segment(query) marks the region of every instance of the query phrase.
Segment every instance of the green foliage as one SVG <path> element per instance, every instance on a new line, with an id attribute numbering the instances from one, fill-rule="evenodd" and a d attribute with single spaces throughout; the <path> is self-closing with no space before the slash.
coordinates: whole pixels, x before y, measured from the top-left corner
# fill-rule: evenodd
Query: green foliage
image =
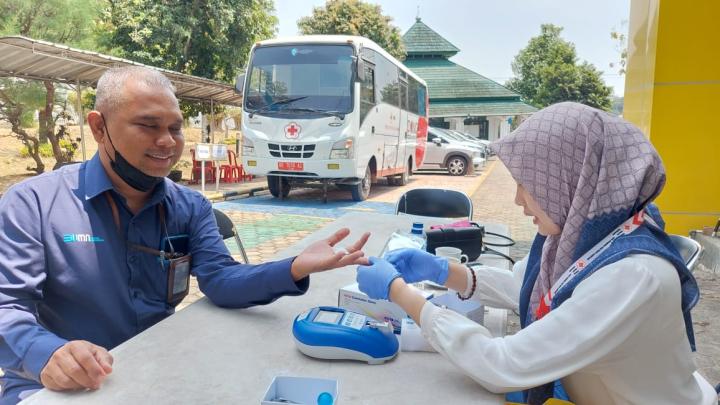
<path id="1" fill-rule="evenodd" d="M 392 17 L 383 15 L 381 7 L 358 0 L 328 0 L 324 7 L 318 7 L 314 8 L 311 16 L 301 18 L 297 23 L 300 32 L 305 35 L 316 34 L 357 35 L 367 37 L 375 42 L 399 60 L 403 60 L 406 54 L 399 28 L 391 24 Z"/>
<path id="2" fill-rule="evenodd" d="M 95 99 L 96 94 L 95 89 L 89 88 L 83 88 L 81 95 L 81 102 L 84 113 L 90 111 L 94 109 Z M 68 92 L 67 97 L 67 103 L 73 110 L 77 110 L 77 94 L 74 90 L 73 92 Z"/>
<path id="3" fill-rule="evenodd" d="M 601 77 L 602 72 L 598 71 L 592 64 L 585 62 L 578 64 L 574 45 L 560 37 L 562 28 L 549 24 L 541 25 L 541 34 L 531 39 L 528 44 L 514 59 L 512 66 L 515 77 L 505 85 L 522 95 L 524 100 L 538 107 L 543 107 L 562 101 L 575 101 L 605 110 L 610 110 L 612 89 L 605 84 Z"/>
<path id="4" fill-rule="evenodd" d="M 93 32 L 94 22 L 99 12 L 97 0 L 0 0 L 0 35 L 19 35 L 86 49 L 95 49 L 95 44 Z M 21 127 L 32 127 L 35 110 L 39 110 L 39 130 L 40 140 L 47 139 L 57 144 L 58 140 L 54 137 L 55 125 L 53 113 L 56 107 L 64 103 L 63 91 L 57 91 L 56 84 L 50 81 L 44 82 L 24 82 L 17 80 L 10 82 L 9 87 L 18 87 L 19 91 L 8 89 L 6 93 L 12 103 L 20 106 L 22 113 L 19 117 L 8 117 L 9 110 L 0 111 L 0 119 L 15 120 Z M 33 142 L 15 128 L 14 131 L 28 147 L 26 142 Z M 39 167 L 38 173 L 42 171 L 39 156 L 33 156 Z M 62 162 L 66 156 L 61 153 L 54 158 Z"/>
<path id="5" fill-rule="evenodd" d="M 217 0 L 210 2 L 195 0 L 171 2 L 148 0 L 118 0 L 107 3 L 98 26 L 101 42 L 111 53 L 143 63 L 189 74 L 232 83 L 245 64 L 253 42 L 273 37 L 278 19 L 272 14 L 274 10 L 272 0 Z"/>
<path id="6" fill-rule="evenodd" d="M 20 126 L 23 128 L 30 128 L 34 126 L 34 115 L 36 110 L 44 107 L 45 97 L 45 89 L 42 83 L 34 81 L 28 81 L 20 79 L 4 78 L 0 78 L 0 89 L 8 98 L 22 107 L 22 111 L 20 115 Z M 5 115 L 4 111 L 0 110 L 0 119 L 8 119 Z"/>
<path id="7" fill-rule="evenodd" d="M 191 162 L 187 160 L 179 160 L 172 168 L 172 170 L 181 170 L 185 168 L 188 168 L 192 166 Z"/>
<path id="8" fill-rule="evenodd" d="M 96 0 L 2 0 L 0 4 L 0 35 L 20 35 L 68 45 L 93 49 L 94 45 L 92 32 L 93 22 L 99 11 Z"/>
<path id="9" fill-rule="evenodd" d="M 73 158 L 78 148 L 76 144 L 69 140 L 65 139 L 60 139 L 59 144 L 64 153 L 65 153 L 70 157 L 70 161 Z M 46 158 L 50 158 L 54 157 L 51 143 L 41 143 L 39 146 L 39 150 L 40 156 Z M 30 157 L 29 148 L 25 146 L 21 148 L 19 153 L 21 157 L 25 158 Z"/>
<path id="10" fill-rule="evenodd" d="M 273 14 L 274 9 L 272 0 L 215 0 L 211 2 L 196 0 L 188 0 L 172 2 L 148 0 L 118 0 L 107 2 L 97 28 L 100 43 L 112 54 L 146 64 L 189 74 L 232 83 L 246 64 L 250 49 L 254 42 L 274 37 L 277 19 Z M 206 113 L 210 111 L 209 104 L 181 102 L 181 109 L 185 115 L 193 115 L 200 111 Z M 222 106 L 216 106 L 215 113 L 222 111 Z"/>

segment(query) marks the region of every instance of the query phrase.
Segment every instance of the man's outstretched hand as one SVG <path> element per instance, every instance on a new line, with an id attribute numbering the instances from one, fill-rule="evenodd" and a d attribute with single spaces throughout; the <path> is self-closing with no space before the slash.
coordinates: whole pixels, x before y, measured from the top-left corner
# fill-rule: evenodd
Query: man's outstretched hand
<path id="1" fill-rule="evenodd" d="M 312 273 L 319 272 L 351 265 L 367 265 L 368 261 L 361 250 L 369 238 L 370 233 L 366 233 L 351 246 L 344 249 L 334 249 L 334 246 L 348 236 L 351 231 L 347 228 L 342 228 L 328 238 L 313 243 L 297 256 L 293 262 L 291 269 L 293 280 L 297 281 L 307 276 Z"/>

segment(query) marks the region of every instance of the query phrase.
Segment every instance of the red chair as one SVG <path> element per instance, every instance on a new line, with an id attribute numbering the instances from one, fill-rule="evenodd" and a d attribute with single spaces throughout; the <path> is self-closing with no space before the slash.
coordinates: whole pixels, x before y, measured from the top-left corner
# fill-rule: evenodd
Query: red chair
<path id="1" fill-rule="evenodd" d="M 191 178 L 190 183 L 195 184 L 199 182 L 201 178 L 202 168 L 202 163 L 195 159 L 195 149 L 190 149 L 191 156 L 192 160 L 192 167 Z M 205 169 L 204 167 L 206 181 L 215 182 L 216 168 L 211 160 L 207 162 L 205 162 Z"/>
<path id="2" fill-rule="evenodd" d="M 247 174 L 244 170 L 242 164 L 238 164 L 236 154 L 232 151 L 228 149 L 228 160 L 229 164 L 221 165 L 220 171 L 221 181 L 226 182 L 240 182 L 246 180 L 251 180 L 252 176 Z"/>

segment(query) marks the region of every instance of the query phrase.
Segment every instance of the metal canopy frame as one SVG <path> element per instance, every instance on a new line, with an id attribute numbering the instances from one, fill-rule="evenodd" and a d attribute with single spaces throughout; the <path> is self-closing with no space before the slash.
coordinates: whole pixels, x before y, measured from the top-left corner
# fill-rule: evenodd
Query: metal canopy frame
<path id="1" fill-rule="evenodd" d="M 99 79 L 107 69 L 126 66 L 142 66 L 162 72 L 176 87 L 176 95 L 178 99 L 210 103 L 211 107 L 216 103 L 233 106 L 242 106 L 242 96 L 236 92 L 233 86 L 210 79 L 185 74 L 95 52 L 72 48 L 67 46 L 20 36 L 0 36 L 0 77 L 14 77 L 35 80 L 46 80 L 73 85 L 78 93 L 78 104 L 79 110 L 83 160 L 86 160 L 83 124 L 83 112 L 80 103 L 81 86 L 95 87 Z M 214 124 L 211 119 L 211 132 L 214 139 Z"/>

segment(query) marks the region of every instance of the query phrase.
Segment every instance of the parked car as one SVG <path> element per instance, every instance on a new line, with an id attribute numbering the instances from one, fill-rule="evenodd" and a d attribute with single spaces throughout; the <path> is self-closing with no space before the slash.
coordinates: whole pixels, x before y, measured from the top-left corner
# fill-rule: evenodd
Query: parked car
<path id="1" fill-rule="evenodd" d="M 436 169 L 441 168 L 446 169 L 450 175 L 457 176 L 465 175 L 471 170 L 479 170 L 485 162 L 482 151 L 478 148 L 468 145 L 449 136 L 437 128 L 430 127 L 428 130 L 425 159 L 420 169 Z"/>
<path id="2" fill-rule="evenodd" d="M 492 153 L 489 147 L 490 141 L 482 139 L 477 138 L 470 134 L 455 130 L 445 130 L 446 132 L 450 132 L 458 137 L 463 140 L 472 143 L 473 145 L 480 146 L 486 153 L 486 157 Z"/>

